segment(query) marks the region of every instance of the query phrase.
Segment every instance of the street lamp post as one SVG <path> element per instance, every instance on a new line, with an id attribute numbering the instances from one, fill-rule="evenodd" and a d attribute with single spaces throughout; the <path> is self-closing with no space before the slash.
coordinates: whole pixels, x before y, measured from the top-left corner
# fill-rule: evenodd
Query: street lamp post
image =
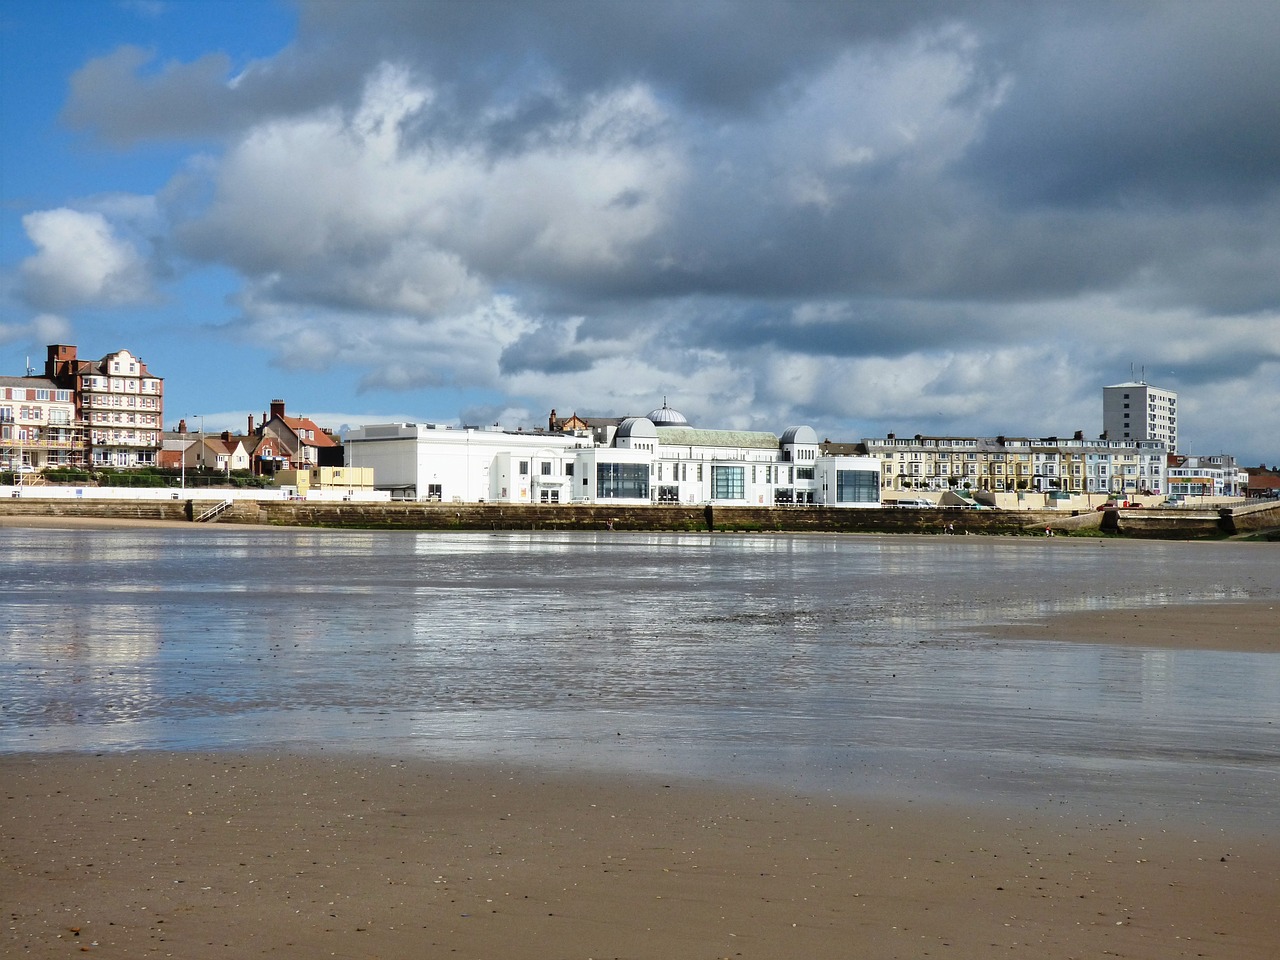
<path id="1" fill-rule="evenodd" d="M 205 464 L 205 452 L 203 439 L 204 431 L 204 415 L 193 415 L 194 420 L 197 416 L 200 421 L 200 425 L 198 437 L 198 456 L 199 460 L 198 465 L 199 472 L 203 475 Z"/>

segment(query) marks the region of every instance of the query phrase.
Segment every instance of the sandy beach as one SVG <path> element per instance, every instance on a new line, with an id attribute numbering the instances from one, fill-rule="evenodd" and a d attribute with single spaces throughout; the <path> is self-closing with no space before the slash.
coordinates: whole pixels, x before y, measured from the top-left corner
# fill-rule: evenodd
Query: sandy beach
<path id="1" fill-rule="evenodd" d="M 1004 626 L 982 628 L 981 633 L 1013 639 L 1033 639 L 1172 649 L 1280 653 L 1280 605 L 1266 601 L 1243 601 L 1236 603 L 1205 603 L 1070 613 Z"/>
<path id="2" fill-rule="evenodd" d="M 94 756 L 10 756 L 0 759 L 4 844 L 0 894 L 8 914 L 2 953 L 9 956 L 340 957 L 451 956 L 478 958 L 958 957 L 1271 958 L 1280 939 L 1280 853 L 1273 834 L 1229 835 L 1212 826 L 1169 832 L 1157 822 L 1099 821 L 1039 812 L 943 809 L 823 797 L 779 797 L 677 782 L 553 777 L 518 768 L 441 765 L 422 760 L 225 754 L 110 754 Z"/>

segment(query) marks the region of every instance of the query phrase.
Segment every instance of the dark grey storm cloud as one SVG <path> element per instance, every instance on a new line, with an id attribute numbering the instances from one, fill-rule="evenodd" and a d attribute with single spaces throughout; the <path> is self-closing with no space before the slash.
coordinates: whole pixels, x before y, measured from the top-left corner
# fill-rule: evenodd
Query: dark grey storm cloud
<path id="1" fill-rule="evenodd" d="M 574 91 L 633 81 L 647 82 L 688 105 L 719 111 L 741 111 L 787 93 L 787 85 L 822 67 L 850 45 L 892 40 L 912 29 L 962 14 L 969 5 L 930 0 L 890 4 L 881 0 L 809 0 L 793 3 L 661 0 L 642 3 L 575 0 L 488 0 L 478 3 L 391 1 L 357 4 L 336 0 L 309 0 L 302 5 L 304 36 L 338 37 L 376 57 L 407 55 L 427 65 L 433 77 L 463 90 L 466 101 L 508 93 L 528 82 L 550 78 Z"/>
<path id="2" fill-rule="evenodd" d="M 1018 51 L 1008 98 L 967 160 L 965 171 L 1007 202 L 1074 206 L 1111 203 L 1254 202 L 1280 184 L 1280 66 L 1275 44 L 1280 32 L 1280 4 L 1251 0 L 1240 3 L 1115 4 L 1109 18 L 1062 25 L 1059 30 L 1027 36 Z"/>
<path id="3" fill-rule="evenodd" d="M 541 91 L 549 87 L 575 92 L 633 81 L 651 83 L 675 100 L 699 109 L 737 112 L 787 94 L 787 87 L 855 44 L 889 40 L 919 26 L 955 15 L 963 6 L 932 0 L 909 3 L 860 2 L 738 3 L 713 0 L 693 5 L 675 0 L 640 3 L 575 0 L 493 0 L 477 3 L 407 0 L 301 0 L 299 40 L 273 58 L 237 67 L 225 53 L 213 52 L 189 63 L 160 62 L 152 52 L 127 46 L 87 64 L 73 76 L 64 119 L 118 145 L 155 138 L 224 136 L 250 122 L 351 101 L 362 77 L 378 63 L 390 60 L 412 64 L 447 93 L 460 119 L 496 101 L 530 101 L 520 108 L 531 113 L 554 108 Z M 493 128 L 498 144 L 509 125 Z"/>

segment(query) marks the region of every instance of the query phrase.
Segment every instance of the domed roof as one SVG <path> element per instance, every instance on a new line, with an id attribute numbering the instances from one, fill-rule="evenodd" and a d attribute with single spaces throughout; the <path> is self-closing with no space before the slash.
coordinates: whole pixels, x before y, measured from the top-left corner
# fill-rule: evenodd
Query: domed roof
<path id="1" fill-rule="evenodd" d="M 615 435 L 618 439 L 634 438 L 657 438 L 657 433 L 654 424 L 648 418 L 632 417 L 624 419 L 619 425 Z"/>
<path id="2" fill-rule="evenodd" d="M 664 398 L 663 406 L 650 412 L 646 418 L 656 426 L 677 427 L 688 426 L 689 422 L 683 414 L 667 405 L 666 399 Z"/>
<path id="3" fill-rule="evenodd" d="M 783 434 L 780 441 L 782 445 L 803 444 L 818 444 L 818 439 L 815 431 L 810 426 L 794 426 L 788 428 Z"/>

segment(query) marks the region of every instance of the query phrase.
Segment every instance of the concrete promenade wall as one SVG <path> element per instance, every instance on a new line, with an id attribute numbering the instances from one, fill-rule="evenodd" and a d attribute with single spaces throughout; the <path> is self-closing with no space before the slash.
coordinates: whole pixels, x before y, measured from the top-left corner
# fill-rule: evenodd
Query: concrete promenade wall
<path id="1" fill-rule="evenodd" d="M 1081 512 L 1072 517 L 1060 510 L 878 509 L 841 509 L 817 507 L 762 508 L 756 507 L 451 504 L 408 502 L 329 502 L 218 496 L 180 499 L 155 497 L 156 491 L 136 491 L 153 495 L 91 498 L 41 497 L 30 487 L 16 497 L 0 487 L 0 515 L 137 520 L 190 521 L 219 500 L 234 499 L 233 505 L 215 522 L 314 527 L 425 530 L 558 530 L 743 531 L 1022 535 L 1043 535 L 1047 528 L 1063 534 L 1097 531 L 1127 537 L 1161 539 L 1210 539 L 1280 527 L 1280 504 L 1213 510 L 1117 510 Z"/>
<path id="2" fill-rule="evenodd" d="M 1071 520 L 1057 511 L 1001 511 L 997 510 L 778 508 L 734 507 L 454 504 L 403 502 L 379 503 L 272 500 L 260 501 L 240 497 L 216 522 L 316 527 L 424 530 L 613 530 L 763 531 L 957 534 L 972 533 L 1007 535 L 1042 533 L 1051 523 L 1060 526 Z M 6 497 L 0 490 L 0 516 L 36 516 L 183 521 L 197 516 L 220 498 L 178 500 L 153 498 L 38 498 L 33 490 L 24 490 L 21 497 Z M 1097 523 L 1091 515 L 1082 520 Z"/>

